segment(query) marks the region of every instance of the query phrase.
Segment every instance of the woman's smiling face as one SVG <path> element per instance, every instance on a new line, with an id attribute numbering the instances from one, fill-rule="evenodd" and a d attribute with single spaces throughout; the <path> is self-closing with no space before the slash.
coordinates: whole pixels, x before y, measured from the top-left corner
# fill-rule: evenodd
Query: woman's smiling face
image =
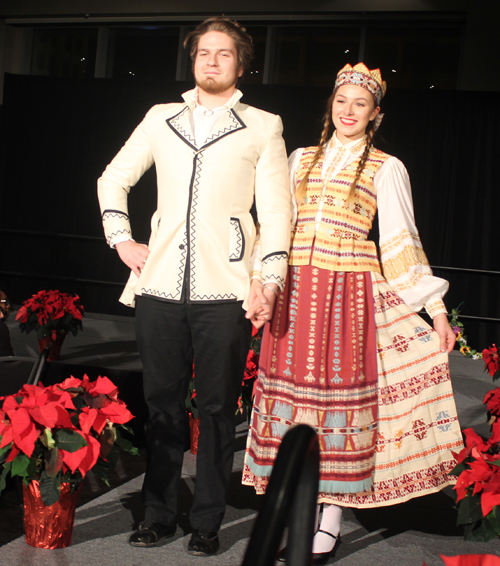
<path id="1" fill-rule="evenodd" d="M 365 89 L 359 86 L 353 85 L 344 85 L 339 87 L 335 95 L 332 107 L 332 119 L 336 129 L 337 137 L 341 143 L 346 144 L 361 138 L 365 135 L 366 128 L 370 121 L 374 120 L 380 110 L 380 107 L 375 107 L 375 103 L 371 94 Z"/>

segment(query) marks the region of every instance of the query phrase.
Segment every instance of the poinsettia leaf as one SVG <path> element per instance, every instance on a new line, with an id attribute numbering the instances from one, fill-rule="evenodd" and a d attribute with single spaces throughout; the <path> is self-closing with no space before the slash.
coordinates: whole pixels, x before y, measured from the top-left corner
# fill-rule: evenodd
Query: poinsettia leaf
<path id="1" fill-rule="evenodd" d="M 55 446 L 55 441 L 52 434 L 51 430 L 49 428 L 45 428 L 40 438 L 41 442 L 50 450 Z"/>
<path id="2" fill-rule="evenodd" d="M 486 542 L 493 539 L 497 539 L 498 535 L 493 528 L 487 518 L 483 518 L 477 525 L 466 525 L 464 532 L 464 540 L 468 541 L 479 542 Z"/>
<path id="3" fill-rule="evenodd" d="M 10 472 L 12 463 L 10 462 L 5 464 L 4 465 L 2 472 L 0 476 L 0 493 L 2 492 L 6 485 L 6 480 L 7 476 Z"/>
<path id="4" fill-rule="evenodd" d="M 49 477 L 45 471 L 43 471 L 41 477 L 39 486 L 40 488 L 40 492 L 43 503 L 47 506 L 52 505 L 58 501 L 60 496 L 60 474 L 58 474 L 54 477 Z"/>
<path id="5" fill-rule="evenodd" d="M 474 524 L 482 518 L 481 503 L 480 495 L 470 496 L 472 495 L 467 495 L 458 505 L 457 525 L 463 524 L 465 525 Z"/>
<path id="6" fill-rule="evenodd" d="M 56 442 L 57 447 L 71 453 L 75 452 L 83 447 L 87 446 L 87 443 L 85 439 L 82 435 L 75 431 L 64 429 L 58 429 L 54 435 Z"/>
<path id="7" fill-rule="evenodd" d="M 500 536 L 500 506 L 495 506 L 491 512 L 487 515 L 487 519 L 498 536 Z"/>
<path id="8" fill-rule="evenodd" d="M 125 424 L 123 424 L 118 426 L 122 428 L 122 429 L 133 435 L 133 429 L 129 426 Z"/>
<path id="9" fill-rule="evenodd" d="M 464 461 L 459 464 L 456 465 L 449 473 L 450 475 L 459 476 L 467 467 L 467 462 Z"/>
<path id="10" fill-rule="evenodd" d="M 108 427 L 105 427 L 102 432 L 98 439 L 101 445 L 100 454 L 103 458 L 107 458 L 108 455 L 113 445 L 117 438 L 117 434 L 116 431 Z"/>
<path id="11" fill-rule="evenodd" d="M 120 434 L 117 434 L 116 443 L 117 446 L 130 453 L 133 455 L 139 455 L 138 449 L 127 439 L 122 437 Z"/>
<path id="12" fill-rule="evenodd" d="M 37 338 L 39 339 L 43 339 L 45 335 L 45 326 L 37 326 L 36 329 Z M 26 330 L 26 333 L 28 333 L 33 329 L 31 328 L 30 328 Z"/>
<path id="13" fill-rule="evenodd" d="M 10 450 L 12 446 L 12 443 L 10 443 L 2 448 L 1 450 L 0 448 L 0 465 L 6 459 L 7 455 L 7 454 Z"/>
<path id="14" fill-rule="evenodd" d="M 116 446 L 114 445 L 113 445 L 106 458 L 107 461 L 111 470 L 115 468 L 120 456 L 119 452 Z"/>
<path id="15" fill-rule="evenodd" d="M 12 463 L 11 476 L 19 476 L 23 477 L 27 475 L 28 466 L 30 462 L 30 458 L 24 454 L 20 453 L 13 461 Z"/>
<path id="16" fill-rule="evenodd" d="M 92 469 L 92 473 L 98 478 L 102 480 L 110 488 L 109 479 L 109 465 L 101 459 L 99 459 Z"/>
<path id="17" fill-rule="evenodd" d="M 45 471 L 49 477 L 54 478 L 59 472 L 62 468 L 63 462 L 63 456 L 60 450 L 56 447 L 47 452 L 45 456 Z"/>
<path id="18" fill-rule="evenodd" d="M 31 457 L 30 460 L 25 478 L 28 477 L 34 479 L 39 475 L 39 465 L 40 459 L 38 455 L 34 452 Z"/>

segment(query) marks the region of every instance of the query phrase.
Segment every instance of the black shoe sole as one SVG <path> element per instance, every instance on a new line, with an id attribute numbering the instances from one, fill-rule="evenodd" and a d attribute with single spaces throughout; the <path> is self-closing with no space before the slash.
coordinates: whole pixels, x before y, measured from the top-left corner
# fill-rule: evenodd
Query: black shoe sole
<path id="1" fill-rule="evenodd" d="M 134 542 L 129 540 L 129 545 L 134 547 L 143 548 L 150 548 L 158 546 L 166 539 L 171 538 L 175 535 L 175 531 L 171 532 L 169 532 L 165 534 L 160 537 L 155 541 L 148 544 L 140 541 Z"/>

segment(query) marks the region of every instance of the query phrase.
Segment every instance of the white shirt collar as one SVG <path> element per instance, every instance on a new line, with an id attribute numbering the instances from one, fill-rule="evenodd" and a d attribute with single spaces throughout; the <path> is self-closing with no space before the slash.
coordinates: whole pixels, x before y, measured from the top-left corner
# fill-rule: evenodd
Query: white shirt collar
<path id="1" fill-rule="evenodd" d="M 182 94 L 182 97 L 192 110 L 197 106 L 201 106 L 198 101 L 198 96 L 199 88 L 195 86 L 195 88 Z M 243 94 L 240 90 L 235 88 L 234 92 L 230 99 L 222 106 L 213 110 L 216 111 L 222 109 L 229 109 L 233 108 L 243 95 Z"/>
<path id="2" fill-rule="evenodd" d="M 337 138 L 336 132 L 335 130 L 331 139 L 331 143 L 330 147 L 333 149 L 338 149 L 343 148 L 351 151 L 363 147 L 365 143 L 366 136 L 363 137 L 344 144 Z"/>

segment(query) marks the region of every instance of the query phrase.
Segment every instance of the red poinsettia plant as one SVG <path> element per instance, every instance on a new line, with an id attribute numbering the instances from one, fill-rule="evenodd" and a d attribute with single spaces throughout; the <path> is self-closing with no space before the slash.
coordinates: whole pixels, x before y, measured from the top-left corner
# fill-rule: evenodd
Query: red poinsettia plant
<path id="1" fill-rule="evenodd" d="M 494 343 L 491 347 L 483 350 L 482 355 L 483 359 L 485 363 L 485 371 L 489 371 L 488 372 L 494 380 L 495 380 L 500 378 L 500 370 L 499 372 L 500 364 L 500 354 L 496 345 Z"/>
<path id="2" fill-rule="evenodd" d="M 70 332 L 75 336 L 82 327 L 82 318 L 84 315 L 84 309 L 80 302 L 79 295 L 73 295 L 55 290 L 41 290 L 23 303 L 18 312 L 16 318 L 20 324 L 21 331 L 28 333 L 35 330 L 39 339 L 50 336 L 54 341 L 58 335 Z"/>
<path id="3" fill-rule="evenodd" d="M 238 404 L 240 412 L 243 412 L 243 406 L 245 407 L 248 415 L 251 413 L 257 380 L 260 354 L 261 341 L 263 328 L 257 329 L 252 325 L 252 336 L 250 348 L 247 358 L 246 366 L 242 382 L 242 386 L 241 395 Z"/>
<path id="4" fill-rule="evenodd" d="M 500 386 L 487 393 L 483 401 L 487 408 L 491 433 L 489 439 L 484 439 L 470 428 L 463 431 L 465 439 L 465 448 L 458 454 L 454 454 L 458 464 L 451 473 L 458 476 L 455 488 L 457 496 L 458 512 L 457 523 L 465 525 L 465 540 L 486 541 L 500 536 Z M 485 363 L 485 368 L 495 380 L 499 375 L 498 350 L 494 344 L 490 349 L 483 350 L 483 359 Z"/>
<path id="5" fill-rule="evenodd" d="M 0 398 L 0 464 L 3 468 L 0 478 L 0 492 L 4 489 L 8 475 L 21 477 L 26 485 L 33 480 L 39 480 L 42 499 L 47 506 L 59 500 L 61 482 L 69 482 L 74 492 L 90 469 L 107 483 L 109 470 L 117 463 L 118 447 L 135 454 L 139 453 L 130 441 L 122 436 L 120 429 L 131 430 L 124 425 L 134 417 L 118 397 L 118 388 L 106 377 L 100 377 L 92 383 L 86 374 L 82 380 L 71 377 L 59 384 L 46 386 L 25 384 L 17 394 Z"/>

